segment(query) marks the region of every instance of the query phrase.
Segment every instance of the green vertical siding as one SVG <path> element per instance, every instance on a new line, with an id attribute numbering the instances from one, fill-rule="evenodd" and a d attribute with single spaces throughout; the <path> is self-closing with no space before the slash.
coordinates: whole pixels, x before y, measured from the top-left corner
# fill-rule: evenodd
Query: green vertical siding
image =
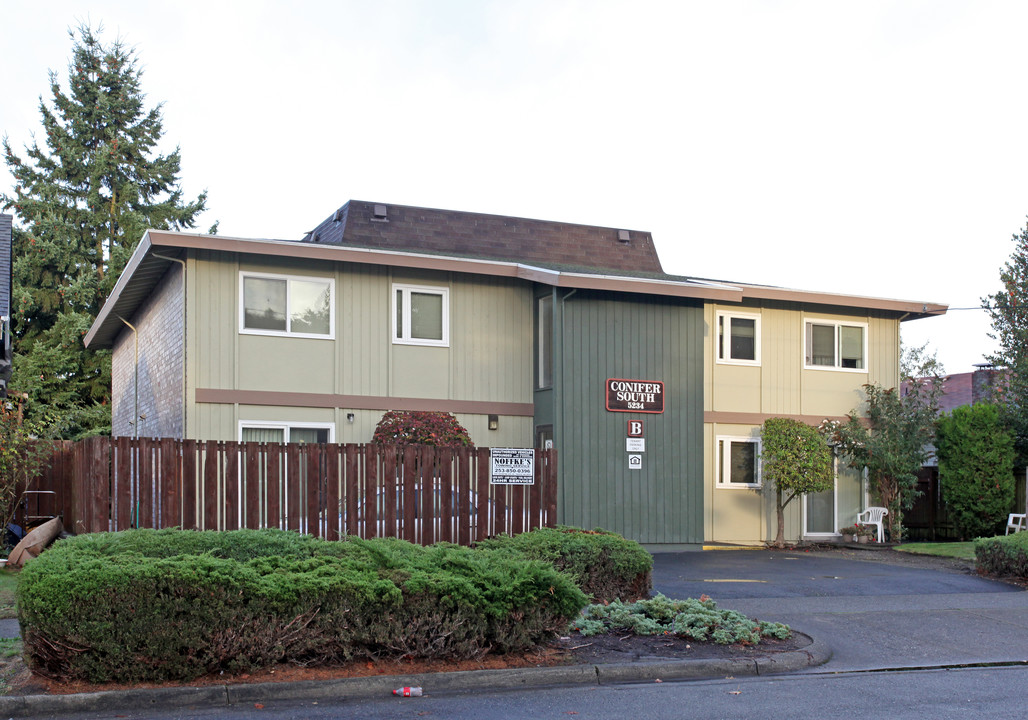
<path id="1" fill-rule="evenodd" d="M 559 512 L 561 522 L 590 528 L 599 526 L 644 543 L 701 543 L 703 539 L 702 369 L 703 327 L 702 308 L 697 304 L 660 298 L 652 300 L 637 296 L 580 291 L 573 294 L 559 294 L 556 306 L 557 356 L 555 366 L 556 410 L 555 441 L 560 453 L 561 478 Z M 665 383 L 665 412 L 661 414 L 608 412 L 605 407 L 605 380 L 612 377 L 661 381 Z M 625 444 L 628 419 L 644 420 L 646 445 L 642 470 L 629 470 Z"/>

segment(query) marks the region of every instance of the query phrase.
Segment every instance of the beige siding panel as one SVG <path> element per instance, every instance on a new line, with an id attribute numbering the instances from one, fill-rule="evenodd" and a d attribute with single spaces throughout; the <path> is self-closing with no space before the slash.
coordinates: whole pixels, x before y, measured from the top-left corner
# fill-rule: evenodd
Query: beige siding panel
<path id="1" fill-rule="evenodd" d="M 238 317 L 237 288 L 238 265 L 223 256 L 212 257 L 210 252 L 202 251 L 198 253 L 194 275 L 195 302 L 190 302 L 190 314 L 196 334 L 196 351 L 189 354 L 196 361 L 195 387 L 213 387 L 234 389 L 237 358 Z"/>
<path id="2" fill-rule="evenodd" d="M 335 342 L 330 340 L 244 334 L 238 336 L 239 355 L 237 389 L 246 390 L 270 390 L 288 392 L 332 392 L 335 385 Z"/>
<path id="3" fill-rule="evenodd" d="M 336 360 L 340 382 L 337 392 L 342 394 L 384 396 L 389 394 L 389 356 L 391 340 L 390 332 L 390 283 L 387 269 L 375 266 L 342 265 L 337 277 L 337 327 Z"/>
<path id="4" fill-rule="evenodd" d="M 532 402 L 533 376 L 533 299 L 531 285 L 514 280 L 456 274 L 451 287 L 451 378 L 452 398 L 462 400 L 487 400 L 509 402 Z"/>
<path id="5" fill-rule="evenodd" d="M 391 389 L 389 397 L 435 398 L 451 398 L 449 365 L 451 354 L 450 348 L 432 347 L 424 347 L 409 345 L 393 345 L 391 355 Z"/>
<path id="6" fill-rule="evenodd" d="M 762 379 L 761 396 L 761 411 L 770 414 L 795 414 L 801 412 L 802 325 L 797 306 L 761 309 L 761 340 L 762 354 L 761 375 Z"/>

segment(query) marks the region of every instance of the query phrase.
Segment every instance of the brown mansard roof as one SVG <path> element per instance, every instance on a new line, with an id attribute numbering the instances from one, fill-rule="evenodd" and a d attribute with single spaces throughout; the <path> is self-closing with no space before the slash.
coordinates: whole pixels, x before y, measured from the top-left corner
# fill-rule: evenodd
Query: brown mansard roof
<path id="1" fill-rule="evenodd" d="M 302 238 L 302 242 L 507 261 L 568 270 L 664 274 L 650 232 L 581 225 L 459 211 L 434 209 L 351 200 Z"/>
<path id="2" fill-rule="evenodd" d="M 113 291 L 84 339 L 87 347 L 110 348 L 123 327 L 119 317 L 131 317 L 178 256 L 193 250 L 289 257 L 510 277 L 560 288 L 614 291 L 730 303 L 777 301 L 824 307 L 826 311 L 862 309 L 893 313 L 901 320 L 944 314 L 948 306 L 941 304 L 806 291 L 664 274 L 649 233 L 474 213 L 380 204 L 351 200 L 300 240 L 245 239 L 149 229 L 134 252 Z"/>

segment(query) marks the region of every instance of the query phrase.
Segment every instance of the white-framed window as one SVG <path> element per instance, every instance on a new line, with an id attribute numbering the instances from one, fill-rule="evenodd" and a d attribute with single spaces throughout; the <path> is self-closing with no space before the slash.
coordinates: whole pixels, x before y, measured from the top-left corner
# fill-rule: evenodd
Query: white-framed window
<path id="1" fill-rule="evenodd" d="M 735 364 L 760 365 L 760 314 L 731 312 L 717 312 L 717 362 Z"/>
<path id="2" fill-rule="evenodd" d="M 239 421 L 239 437 L 241 442 L 305 443 L 334 443 L 334 425 L 323 423 L 247 421 Z"/>
<path id="3" fill-rule="evenodd" d="M 538 346 L 537 369 L 537 389 L 553 387 L 553 295 L 547 295 L 537 299 L 537 325 L 538 331 L 537 342 Z"/>
<path id="4" fill-rule="evenodd" d="M 868 327 L 866 323 L 857 323 L 815 319 L 806 319 L 805 324 L 805 367 L 811 369 L 826 369 L 867 372 L 867 343 Z"/>
<path id="5" fill-rule="evenodd" d="M 716 486 L 722 488 L 761 488 L 760 465 L 760 442 L 758 438 L 729 436 L 717 436 L 716 469 Z"/>
<path id="6" fill-rule="evenodd" d="M 306 337 L 328 339 L 334 338 L 334 280 L 330 278 L 284 275 L 250 272 L 240 272 L 240 310 L 239 325 L 241 333 L 250 334 Z"/>
<path id="7" fill-rule="evenodd" d="M 393 284 L 393 343 L 405 344 L 449 347 L 449 330 L 448 289 L 439 287 Z"/>

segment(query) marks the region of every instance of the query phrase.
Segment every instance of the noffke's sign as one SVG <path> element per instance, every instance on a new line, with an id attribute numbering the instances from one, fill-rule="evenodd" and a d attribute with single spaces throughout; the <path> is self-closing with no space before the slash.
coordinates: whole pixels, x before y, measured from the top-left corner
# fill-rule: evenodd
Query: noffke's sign
<path id="1" fill-rule="evenodd" d="M 606 410 L 614 412 L 629 412 L 664 413 L 664 383 L 659 381 L 608 378 L 606 382 Z"/>

